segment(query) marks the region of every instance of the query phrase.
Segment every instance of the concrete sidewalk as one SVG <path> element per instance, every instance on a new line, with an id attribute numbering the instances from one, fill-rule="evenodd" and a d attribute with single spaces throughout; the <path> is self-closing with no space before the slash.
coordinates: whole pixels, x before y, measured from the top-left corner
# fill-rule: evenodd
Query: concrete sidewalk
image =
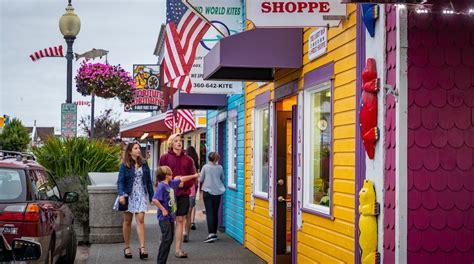
<path id="1" fill-rule="evenodd" d="M 219 233 L 219 240 L 213 243 L 205 243 L 201 242 L 208 236 L 205 217 L 202 213 L 203 206 L 202 201 L 200 201 L 195 219 L 197 230 L 191 230 L 190 239 L 189 243 L 184 243 L 183 250 L 188 253 L 188 258 L 184 259 L 179 259 L 174 256 L 175 246 L 173 242 L 167 263 L 266 263 L 241 245 L 225 233 Z M 139 259 L 137 237 L 134 221 L 132 232 L 132 242 L 131 246 L 133 253 L 133 259 L 125 259 L 123 256 L 124 243 L 114 244 L 95 244 L 91 245 L 87 263 L 95 264 L 104 263 L 142 263 L 145 261 Z M 150 210 L 146 215 L 145 220 L 146 246 L 150 257 L 145 262 L 156 263 L 156 257 L 158 252 L 159 242 L 161 234 L 156 216 L 156 208 L 150 205 Z"/>

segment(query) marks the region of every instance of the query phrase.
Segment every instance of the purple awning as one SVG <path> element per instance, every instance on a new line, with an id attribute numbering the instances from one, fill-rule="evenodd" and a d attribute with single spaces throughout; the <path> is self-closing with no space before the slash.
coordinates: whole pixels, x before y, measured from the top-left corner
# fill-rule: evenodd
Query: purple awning
<path id="1" fill-rule="evenodd" d="M 303 51 L 303 33 L 302 29 L 294 28 L 259 28 L 237 34 L 221 39 L 204 58 L 204 79 L 209 80 L 245 80 L 270 81 L 274 79 L 274 68 L 300 68 L 302 65 Z"/>
<path id="2" fill-rule="evenodd" d="M 206 110 L 222 108 L 227 106 L 227 94 L 204 94 L 188 93 L 177 91 L 173 96 L 173 109 L 184 109 L 182 108 L 190 109 L 201 109 Z"/>

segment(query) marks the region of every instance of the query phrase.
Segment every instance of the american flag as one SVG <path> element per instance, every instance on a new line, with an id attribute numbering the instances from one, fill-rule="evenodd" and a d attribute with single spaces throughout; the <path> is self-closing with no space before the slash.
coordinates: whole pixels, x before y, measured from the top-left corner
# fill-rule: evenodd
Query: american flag
<path id="1" fill-rule="evenodd" d="M 207 22 L 184 5 L 181 0 L 167 0 L 167 22 L 165 44 L 165 51 L 163 64 L 164 72 L 164 83 L 170 87 L 184 90 L 190 92 L 192 84 L 189 74 L 195 58 L 197 46 L 204 35 L 210 26 Z"/>
<path id="2" fill-rule="evenodd" d="M 32 54 L 30 56 L 31 60 L 34 61 L 38 60 L 44 57 L 63 57 L 63 46 L 61 45 L 57 46 L 55 46 L 46 48 L 41 50 L 36 51 Z"/>
<path id="3" fill-rule="evenodd" d="M 180 133 L 185 132 L 189 130 L 192 130 L 196 129 L 196 126 L 194 117 L 193 112 L 189 109 L 179 109 L 177 112 L 177 125 L 180 129 Z"/>
<path id="4" fill-rule="evenodd" d="M 165 116 L 164 122 L 167 128 L 171 130 L 175 129 L 174 128 L 174 115 L 172 107 L 171 109 L 171 104 L 169 104 L 168 109 Z"/>

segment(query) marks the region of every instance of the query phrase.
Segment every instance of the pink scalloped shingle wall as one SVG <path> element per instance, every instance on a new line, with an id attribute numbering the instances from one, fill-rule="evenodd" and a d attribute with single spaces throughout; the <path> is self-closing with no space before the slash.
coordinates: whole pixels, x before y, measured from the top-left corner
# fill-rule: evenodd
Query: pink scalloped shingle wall
<path id="1" fill-rule="evenodd" d="M 439 14 L 421 15 L 410 13 L 408 20 L 409 24 L 408 35 L 408 181 L 408 263 L 474 263 L 474 74 L 474 21 L 471 17 L 455 16 L 448 18 Z"/>
<path id="2" fill-rule="evenodd" d="M 395 165 L 396 127 L 396 104 L 393 95 L 386 95 L 385 114 L 385 186 L 384 211 L 384 242 L 383 240 L 384 255 L 383 262 L 388 264 L 395 263 L 395 204 L 395 189 L 396 185 L 395 174 L 396 169 Z M 396 41 L 397 37 L 396 33 L 396 7 L 393 5 L 385 5 L 386 19 L 386 83 L 396 88 Z"/>

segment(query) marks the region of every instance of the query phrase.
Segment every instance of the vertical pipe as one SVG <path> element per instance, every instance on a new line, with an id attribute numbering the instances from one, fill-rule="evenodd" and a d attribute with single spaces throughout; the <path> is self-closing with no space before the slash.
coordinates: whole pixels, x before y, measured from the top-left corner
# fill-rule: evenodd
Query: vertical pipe
<path id="1" fill-rule="evenodd" d="M 67 51 L 66 55 L 67 63 L 67 96 L 66 103 L 72 103 L 72 69 L 73 49 L 73 43 L 75 39 L 75 37 L 67 36 L 68 37 L 64 37 L 66 41 L 67 45 Z"/>

